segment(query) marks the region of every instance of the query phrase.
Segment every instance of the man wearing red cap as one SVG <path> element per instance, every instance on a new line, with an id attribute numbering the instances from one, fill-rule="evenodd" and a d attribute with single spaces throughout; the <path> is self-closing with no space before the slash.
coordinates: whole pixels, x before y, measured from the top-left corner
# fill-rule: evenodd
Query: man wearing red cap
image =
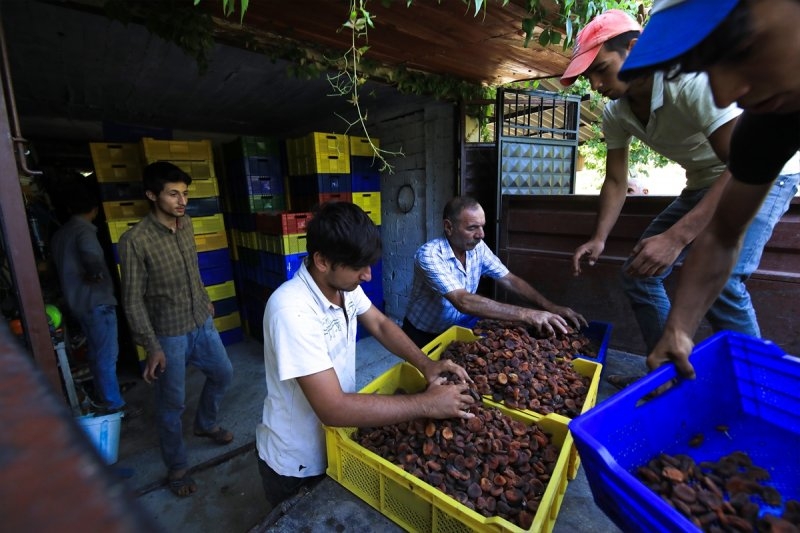
<path id="1" fill-rule="evenodd" d="M 569 86 L 579 75 L 588 78 L 594 90 L 612 100 L 603 111 L 603 131 L 607 145 L 606 177 L 600 193 L 600 204 L 596 227 L 591 239 L 577 248 L 573 257 L 574 274 L 581 274 L 580 261 L 585 257 L 592 266 L 603 251 L 606 240 L 618 217 L 626 198 L 628 170 L 628 148 L 632 137 L 636 137 L 657 152 L 681 165 L 686 172 L 686 185 L 680 196 L 655 218 L 642 235 L 623 266 L 622 283 L 633 309 L 649 354 L 662 334 L 671 307 L 663 282 L 711 217 L 730 175 L 726 167 L 730 137 L 741 110 L 732 105 L 721 109 L 715 106 L 707 75 L 691 74 L 668 77 L 659 71 L 626 83 L 616 77 L 623 63 L 637 42 L 641 29 L 633 18 L 620 10 L 610 10 L 598 16 L 579 33 L 571 61 L 560 82 Z M 797 191 L 800 164 L 796 159 L 775 184 L 744 240 L 745 251 L 706 316 L 715 330 L 728 329 L 759 337 L 760 331 L 745 282 L 758 265 L 762 251 L 775 225 Z M 613 384 L 624 386 L 636 378 L 609 377 Z"/>
<path id="2" fill-rule="evenodd" d="M 751 218 L 756 223 L 776 184 L 785 178 L 777 174 L 782 164 L 800 148 L 800 47 L 800 3 L 796 0 L 664 0 L 655 2 L 646 31 L 624 65 L 620 75 L 629 78 L 643 75 L 650 76 L 654 71 L 707 72 L 716 103 L 724 106 L 736 101 L 744 110 L 731 139 L 729 167 L 733 174 L 707 227 L 696 239 L 693 251 L 688 255 L 663 335 L 648 357 L 648 367 L 655 368 L 668 361 L 674 362 L 678 371 L 686 377 L 694 377 L 694 370 L 688 359 L 693 347 L 693 336 L 705 311 L 714 300 L 726 275 L 746 251 L 739 252 L 743 235 L 752 231 Z"/>

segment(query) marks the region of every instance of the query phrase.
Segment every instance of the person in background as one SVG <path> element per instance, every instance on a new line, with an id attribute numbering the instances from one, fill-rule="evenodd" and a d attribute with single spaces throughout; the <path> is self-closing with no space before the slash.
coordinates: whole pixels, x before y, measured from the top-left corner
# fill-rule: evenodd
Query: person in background
<path id="1" fill-rule="evenodd" d="M 218 425 L 217 421 L 220 404 L 231 382 L 232 366 L 213 321 L 213 306 L 200 278 L 192 221 L 185 213 L 191 177 L 170 162 L 155 162 L 143 169 L 143 183 L 146 196 L 151 205 L 151 212 L 121 236 L 119 243 L 121 265 L 123 304 L 135 342 L 145 348 L 147 358 L 143 376 L 146 382 L 154 384 L 157 427 L 163 461 L 167 467 L 169 487 L 177 496 L 185 497 L 196 491 L 196 483 L 187 474 L 188 466 L 187 453 L 183 438 L 181 417 L 185 408 L 185 381 L 187 364 L 192 364 L 201 370 L 206 378 L 198 403 L 193 429 L 195 435 L 207 438 L 220 445 L 230 444 L 234 438 L 232 433 Z"/>
<path id="2" fill-rule="evenodd" d="M 673 75 L 696 72 L 707 72 L 716 105 L 724 107 L 736 102 L 744 111 L 732 135 L 728 165 L 732 175 L 708 224 L 698 236 L 684 264 L 673 305 L 666 322 L 663 334 L 648 355 L 647 364 L 652 369 L 671 361 L 684 377 L 694 378 L 694 370 L 689 360 L 695 333 L 703 315 L 723 288 L 725 279 L 747 253 L 747 240 L 769 203 L 774 189 L 787 181 L 780 168 L 800 149 L 800 66 L 800 2 L 793 0 L 673 0 L 655 2 L 648 25 L 619 73 L 625 80 L 635 80 L 663 70 Z"/>
<path id="3" fill-rule="evenodd" d="M 728 160 L 730 137 L 741 111 L 732 105 L 722 108 L 715 107 L 707 76 L 691 74 L 666 77 L 660 72 L 640 77 L 627 84 L 616 77 L 624 61 L 638 47 L 639 25 L 629 14 L 618 10 L 609 10 L 595 18 L 579 33 L 572 59 L 560 82 L 569 86 L 579 75 L 588 78 L 593 89 L 612 100 L 603 110 L 602 125 L 607 146 L 606 175 L 600 194 L 600 204 L 595 230 L 590 240 L 578 247 L 573 255 L 573 273 L 579 276 L 583 259 L 593 266 L 603 251 L 607 238 L 618 218 L 627 194 L 629 144 L 634 136 L 657 152 L 681 165 L 686 171 L 687 184 L 681 194 L 649 224 L 622 267 L 622 285 L 630 301 L 649 354 L 663 333 L 671 303 L 663 284 L 710 219 L 730 178 L 724 162 Z M 760 331 L 755 312 L 745 282 L 758 266 L 765 245 L 781 215 L 787 211 L 800 179 L 800 162 L 796 157 L 774 185 L 744 241 L 744 252 L 730 275 L 726 277 L 722 292 L 705 314 L 715 331 L 727 329 L 759 337 Z M 606 379 L 616 386 L 624 387 L 642 376 L 610 376 Z"/>
<path id="4" fill-rule="evenodd" d="M 126 405 L 121 393 L 116 368 L 119 352 L 116 308 L 117 304 L 113 284 L 106 262 L 104 253 L 97 236 L 97 227 L 92 223 L 98 213 L 98 203 L 86 186 L 73 186 L 64 200 L 70 216 L 67 222 L 56 231 L 51 240 L 51 248 L 62 291 L 69 310 L 81 326 L 87 342 L 87 356 L 96 394 L 99 402 L 95 410 L 96 414 L 108 414 L 122 412 L 127 419 L 140 415 L 143 409 Z"/>
<path id="5" fill-rule="evenodd" d="M 422 245 L 415 254 L 412 289 L 402 328 L 421 348 L 454 324 L 471 328 L 477 317 L 521 322 L 534 327 L 540 335 L 552 336 L 556 333 L 566 333 L 568 325 L 578 329 L 588 324 L 583 316 L 569 308 L 552 303 L 524 280 L 510 272 L 484 242 L 485 213 L 476 199 L 457 195 L 446 204 L 443 215 L 444 235 Z M 500 286 L 538 309 L 502 303 L 476 294 L 481 276 L 487 276 L 495 280 Z"/>
<path id="6" fill-rule="evenodd" d="M 360 207 L 347 201 L 322 204 L 307 227 L 307 257 L 294 277 L 280 286 L 267 301 L 263 320 L 264 356 L 267 391 L 263 406 L 262 422 L 256 428 L 258 466 L 266 497 L 272 508 L 324 475 L 326 467 L 326 451 L 323 425 L 354 427 L 380 426 L 425 417 L 431 418 L 472 417 L 466 410 L 475 401 L 466 392 L 468 377 L 465 370 L 451 361 L 434 361 L 426 357 L 393 321 L 372 305 L 359 284 L 371 280 L 371 266 L 381 257 L 380 231 Z M 357 323 L 361 325 L 387 349 L 417 367 L 427 379 L 429 386 L 423 393 L 399 395 L 356 394 L 356 343 Z M 442 373 L 455 373 L 464 383 L 444 384 Z"/>

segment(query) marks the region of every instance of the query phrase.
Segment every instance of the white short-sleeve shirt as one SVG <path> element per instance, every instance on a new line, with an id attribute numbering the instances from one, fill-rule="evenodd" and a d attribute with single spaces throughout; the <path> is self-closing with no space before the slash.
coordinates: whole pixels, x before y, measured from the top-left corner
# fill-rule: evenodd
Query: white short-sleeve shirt
<path id="1" fill-rule="evenodd" d="M 631 109 L 627 99 L 623 98 L 609 103 L 603 111 L 603 130 L 608 150 L 624 148 L 629 145 L 632 137 L 636 137 L 657 152 L 682 166 L 686 172 L 686 189 L 693 190 L 709 187 L 725 170 L 726 166 L 717 156 L 708 140 L 709 136 L 720 127 L 738 116 L 743 111 L 734 105 L 721 109 L 714 104 L 712 93 L 706 73 L 684 74 L 672 80 L 665 80 L 662 72 L 653 75 L 650 116 L 646 126 L 642 125 Z"/>
<path id="2" fill-rule="evenodd" d="M 331 368 L 335 370 L 343 391 L 347 393 L 355 392 L 355 351 L 358 316 L 368 311 L 372 305 L 360 286 L 351 292 L 343 293 L 344 307 L 335 306 L 324 296 L 303 264 L 293 278 L 280 286 L 272 295 L 267 303 L 263 321 L 264 353 L 267 393 L 263 404 L 262 422 L 256 429 L 256 445 L 260 457 L 279 475 L 297 477 L 308 477 L 324 473 L 327 465 L 324 431 L 321 423 L 303 393 L 296 378 L 314 374 Z"/>

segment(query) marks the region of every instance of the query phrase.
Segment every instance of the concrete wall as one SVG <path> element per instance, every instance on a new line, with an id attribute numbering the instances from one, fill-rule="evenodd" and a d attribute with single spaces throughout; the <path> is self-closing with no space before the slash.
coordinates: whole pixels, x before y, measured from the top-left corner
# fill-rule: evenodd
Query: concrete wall
<path id="1" fill-rule="evenodd" d="M 386 158 L 393 167 L 392 172 L 382 171 L 381 185 L 384 295 L 387 315 L 401 321 L 406 308 L 413 275 L 413 255 L 421 244 L 442 233 L 441 215 L 444 205 L 456 191 L 456 107 L 450 104 L 432 102 L 421 106 L 409 106 L 381 114 L 369 126 L 371 135 L 379 138 L 382 150 L 403 154 Z M 413 188 L 415 200 L 413 208 L 407 213 L 402 213 L 397 204 L 397 192 L 406 183 Z"/>

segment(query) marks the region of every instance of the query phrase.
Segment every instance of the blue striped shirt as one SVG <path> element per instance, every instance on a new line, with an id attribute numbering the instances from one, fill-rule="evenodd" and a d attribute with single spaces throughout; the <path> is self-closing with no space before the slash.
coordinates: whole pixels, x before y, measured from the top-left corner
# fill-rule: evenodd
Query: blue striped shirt
<path id="1" fill-rule="evenodd" d="M 476 293 L 481 276 L 486 276 L 496 279 L 502 278 L 510 272 L 482 240 L 474 250 L 468 250 L 466 254 L 466 269 L 456 257 L 446 237 L 440 237 L 423 244 L 415 253 L 414 274 L 411 295 L 405 317 L 418 329 L 437 335 L 453 325 L 466 325 L 472 321 L 474 317 L 459 312 L 443 295 L 458 289 L 464 289 L 472 293 Z"/>

